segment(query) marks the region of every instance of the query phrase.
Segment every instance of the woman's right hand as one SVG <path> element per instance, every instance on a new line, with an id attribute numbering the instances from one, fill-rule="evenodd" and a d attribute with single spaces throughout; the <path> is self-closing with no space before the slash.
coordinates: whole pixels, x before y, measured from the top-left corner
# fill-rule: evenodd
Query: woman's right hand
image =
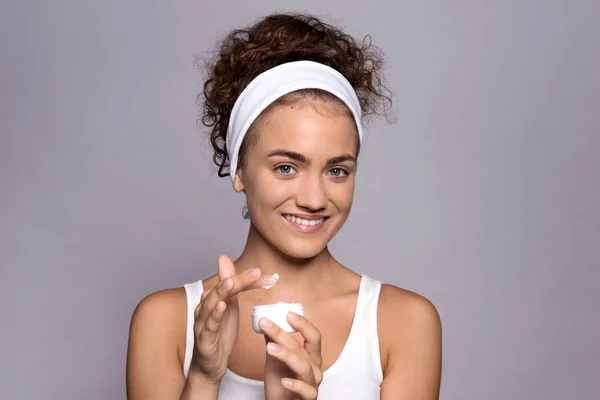
<path id="1" fill-rule="evenodd" d="M 200 304 L 195 308 L 195 316 L 194 333 L 195 343 L 190 370 L 190 374 L 194 374 L 210 385 L 218 386 L 226 370 L 229 357 L 232 352 L 237 339 L 239 323 L 239 305 L 237 296 L 240 292 L 260 288 L 274 283 L 269 277 L 263 276 L 259 268 L 244 271 L 237 276 L 232 260 L 228 257 L 223 255 L 218 258 L 218 267 L 219 283 L 209 290 L 203 293 Z"/>

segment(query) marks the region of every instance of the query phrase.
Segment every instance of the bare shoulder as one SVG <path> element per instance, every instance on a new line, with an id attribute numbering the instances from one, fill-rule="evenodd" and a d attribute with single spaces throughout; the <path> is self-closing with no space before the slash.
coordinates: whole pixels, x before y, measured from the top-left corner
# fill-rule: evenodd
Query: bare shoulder
<path id="1" fill-rule="evenodd" d="M 182 370 L 182 362 L 185 346 L 187 301 L 184 287 L 158 291 L 149 295 L 142 299 L 134 310 L 130 325 L 127 355 L 127 386 L 128 398 L 135 399 L 174 398 L 175 394 L 180 393 L 185 381 Z"/>
<path id="2" fill-rule="evenodd" d="M 397 354 L 407 354 L 406 349 L 421 345 L 437 346 L 441 340 L 441 322 L 439 314 L 433 303 L 426 298 L 416 293 L 385 283 L 381 288 L 378 309 L 378 332 L 380 336 L 380 342 L 382 349 L 382 360 L 385 371 Z"/>
<path id="3" fill-rule="evenodd" d="M 133 312 L 132 321 L 132 328 L 141 328 L 147 325 L 151 326 L 169 324 L 169 326 L 162 328 L 163 332 L 167 329 L 172 329 L 185 332 L 187 312 L 187 299 L 185 289 L 182 287 L 161 290 L 148 295 L 141 300 Z M 203 290 L 208 290 L 214 286 L 219 280 L 216 274 L 202 281 Z"/>
<path id="4" fill-rule="evenodd" d="M 441 379 L 441 356 L 442 350 L 441 323 L 439 315 L 434 305 L 426 298 L 413 292 L 390 285 L 382 285 L 378 307 L 378 329 L 383 373 L 384 377 L 381 387 L 381 400 L 425 399 L 430 400 L 438 399 Z"/>
<path id="5" fill-rule="evenodd" d="M 382 317 L 387 317 L 393 326 L 398 325 L 406 326 L 407 322 L 411 326 L 424 324 L 436 326 L 440 324 L 440 318 L 437 310 L 433 303 L 426 298 L 414 292 L 388 284 L 383 284 L 381 288 L 379 303 L 379 312 Z"/>
<path id="6" fill-rule="evenodd" d="M 131 333 L 139 333 L 147 330 L 143 328 L 154 328 L 159 327 L 162 332 L 177 330 L 177 321 L 182 322 L 185 328 L 187 302 L 186 299 L 185 289 L 182 287 L 162 290 L 149 294 L 141 300 L 133 312 L 130 329 Z"/>
<path id="7" fill-rule="evenodd" d="M 168 347 L 179 350 L 181 346 L 181 338 L 185 339 L 187 304 L 185 290 L 183 287 L 162 290 L 149 294 L 141 300 L 135 309 L 131 318 L 129 344 L 130 352 L 138 350 L 136 344 L 141 343 L 148 345 L 151 341 L 153 347 L 157 346 Z M 178 355 L 179 351 L 174 355 Z"/>

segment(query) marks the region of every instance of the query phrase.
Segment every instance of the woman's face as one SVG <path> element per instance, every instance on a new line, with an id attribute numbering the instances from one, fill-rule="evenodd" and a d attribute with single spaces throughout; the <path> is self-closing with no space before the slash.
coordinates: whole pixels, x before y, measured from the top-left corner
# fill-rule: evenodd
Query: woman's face
<path id="1" fill-rule="evenodd" d="M 269 242 L 285 254 L 297 258 L 310 258 L 320 253 L 345 222 L 349 214 L 353 200 L 357 151 L 357 130 L 353 119 L 337 105 L 319 101 L 305 102 L 300 104 L 276 106 L 262 119 L 258 127 L 256 144 L 247 150 L 245 167 L 237 171 L 234 186 L 235 191 L 245 191 L 249 215 L 254 226 Z"/>

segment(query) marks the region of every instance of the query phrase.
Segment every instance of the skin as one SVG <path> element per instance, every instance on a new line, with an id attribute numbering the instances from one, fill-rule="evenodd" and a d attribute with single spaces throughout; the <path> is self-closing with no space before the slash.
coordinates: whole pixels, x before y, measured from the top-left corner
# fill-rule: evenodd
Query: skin
<path id="1" fill-rule="evenodd" d="M 353 201 L 357 155 L 356 128 L 352 119 L 338 105 L 312 100 L 304 100 L 291 105 L 277 106 L 260 120 L 257 142 L 248 151 L 246 165 L 237 171 L 232 188 L 246 196 L 251 222 L 247 243 L 240 257 L 234 263 L 226 255 L 218 259 L 218 273 L 203 281 L 205 293 L 196 311 L 195 331 L 197 342 L 189 377 L 185 380 L 182 369 L 185 348 L 186 301 L 184 289 L 170 289 L 154 293 L 140 302 L 132 317 L 127 364 L 128 399 L 216 398 L 222 373 L 225 367 L 244 377 L 264 381 L 267 399 L 316 399 L 323 372 L 333 364 L 342 351 L 352 324 L 360 276 L 342 265 L 330 254 L 327 245 L 347 220 Z M 381 399 L 433 400 L 438 398 L 441 373 L 441 323 L 435 307 L 425 298 L 392 285 L 383 284 L 378 305 L 378 329 L 384 378 L 381 388 Z M 306 316 L 288 320 L 299 332 L 290 334 L 274 326 L 260 325 L 266 334 L 258 335 L 252 330 L 250 318 L 238 318 L 250 314 L 253 306 L 279 301 L 303 303 Z M 327 217 L 322 229 L 310 234 L 297 230 L 284 218 L 285 214 Z M 262 289 L 267 277 L 276 272 L 280 280 L 269 290 Z M 257 277 L 251 278 L 250 273 L 255 267 L 261 267 Z M 288 389 L 284 385 L 287 381 L 293 384 Z"/>

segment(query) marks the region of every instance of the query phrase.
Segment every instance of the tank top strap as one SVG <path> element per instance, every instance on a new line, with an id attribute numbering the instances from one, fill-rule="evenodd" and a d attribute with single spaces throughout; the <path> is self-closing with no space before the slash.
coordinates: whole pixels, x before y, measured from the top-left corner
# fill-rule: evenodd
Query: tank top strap
<path id="1" fill-rule="evenodd" d="M 203 291 L 202 279 L 196 282 L 184 285 L 186 295 L 187 309 L 186 332 L 185 352 L 183 368 L 186 379 L 190 368 L 194 345 L 194 323 L 195 319 L 194 312 L 200 302 Z"/>
<path id="2" fill-rule="evenodd" d="M 375 375 L 370 377 L 377 382 L 381 383 L 383 379 L 383 373 L 381 365 L 381 361 L 378 332 L 377 328 L 378 324 L 378 305 L 381 288 L 381 282 L 362 274 L 361 286 L 359 290 L 359 295 L 357 300 L 355 317 L 357 330 L 356 335 L 352 338 L 353 342 L 349 347 L 355 350 L 360 344 L 366 351 L 364 355 L 370 359 L 366 361 L 372 366 L 368 370 Z"/>
<path id="3" fill-rule="evenodd" d="M 367 318 L 366 322 L 375 324 L 376 322 L 378 301 L 381 288 L 381 282 L 378 281 L 371 278 L 366 275 L 362 274 L 361 285 L 360 283 L 359 294 L 357 301 L 355 318 Z"/>

